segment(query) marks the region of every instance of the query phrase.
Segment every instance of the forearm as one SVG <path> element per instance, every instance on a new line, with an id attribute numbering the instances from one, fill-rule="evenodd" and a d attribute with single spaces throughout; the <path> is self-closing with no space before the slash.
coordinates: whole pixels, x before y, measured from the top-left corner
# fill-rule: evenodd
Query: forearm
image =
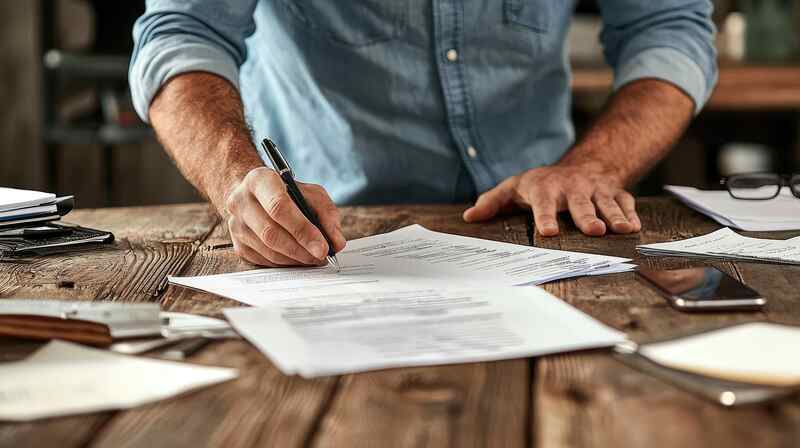
<path id="1" fill-rule="evenodd" d="M 236 89 L 227 81 L 216 75 L 200 72 L 192 72 L 177 76 L 164 85 L 150 106 L 149 116 L 160 142 L 173 159 L 184 177 L 214 204 L 220 212 L 224 211 L 225 200 L 230 190 L 253 169 L 264 165 L 254 147 L 244 116 L 242 102 Z"/>
<path id="2" fill-rule="evenodd" d="M 669 83 L 654 79 L 643 79 L 626 85 L 614 94 L 596 121 L 574 147 L 558 163 L 563 166 L 582 166 L 601 172 L 622 186 L 633 184 L 663 158 L 682 135 L 691 119 L 694 108 L 693 100 L 681 90 Z"/>

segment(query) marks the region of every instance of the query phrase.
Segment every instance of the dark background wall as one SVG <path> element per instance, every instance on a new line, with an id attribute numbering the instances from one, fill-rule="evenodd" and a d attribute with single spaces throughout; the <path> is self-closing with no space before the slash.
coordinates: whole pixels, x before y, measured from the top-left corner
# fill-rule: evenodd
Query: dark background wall
<path id="1" fill-rule="evenodd" d="M 39 46 L 40 38 L 39 32 L 41 6 L 39 1 L 6 1 L 0 1 L 0 116 L 0 185 L 45 189 L 49 187 L 46 177 L 47 157 L 40 137 L 41 119 L 41 62 Z M 114 205 L 130 205 L 197 201 L 201 198 L 182 177 L 153 137 L 139 143 L 115 145 L 112 156 L 112 196 Z M 56 166 L 58 182 L 55 190 L 62 194 L 75 194 L 80 207 L 100 206 L 106 204 L 107 190 L 104 179 L 103 150 L 99 144 L 60 144 Z M 96 31 L 93 21 L 93 14 L 89 4 L 80 0 L 58 0 L 56 38 L 60 47 L 78 51 L 91 46 Z M 62 109 L 71 108 L 69 101 L 81 104 L 82 88 L 89 92 L 90 88 L 78 86 L 65 99 Z"/>

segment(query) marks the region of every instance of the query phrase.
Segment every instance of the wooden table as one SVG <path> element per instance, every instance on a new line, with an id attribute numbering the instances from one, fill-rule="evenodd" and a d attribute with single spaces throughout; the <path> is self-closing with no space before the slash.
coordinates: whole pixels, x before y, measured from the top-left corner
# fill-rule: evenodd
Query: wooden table
<path id="1" fill-rule="evenodd" d="M 741 409 L 725 409 L 620 364 L 605 351 L 590 351 L 540 358 L 423 368 L 400 369 L 311 380 L 285 376 L 247 342 L 233 340 L 215 343 L 191 358 L 191 362 L 239 368 L 241 376 L 237 380 L 129 411 L 100 413 L 21 424 L 0 424 L 0 446 L 114 447 L 207 446 L 430 446 L 551 447 L 570 446 L 648 447 L 724 446 L 760 447 L 797 446 L 800 439 L 800 401 L 793 399 Z M 199 275 L 249 269 L 233 255 L 226 231 L 206 204 L 157 207 L 79 210 L 69 215 L 71 221 L 116 232 L 118 239 L 113 248 L 80 255 L 51 256 L 22 263 L 0 263 L 0 295 L 4 297 L 159 302 L 164 309 L 213 315 L 237 303 L 191 290 L 167 286 L 165 278 L 171 274 Z M 640 284 L 633 273 L 556 282 L 546 285 L 548 291 L 638 341 L 753 319 L 800 324 L 800 267 L 725 262 L 717 265 L 763 292 L 770 302 L 764 312 L 693 315 L 673 311 L 654 291 Z M 461 206 L 403 206 L 346 208 L 343 213 L 346 237 L 355 238 L 418 223 L 435 230 L 545 247 L 633 257 L 635 244 L 683 238 L 712 231 L 718 225 L 668 198 L 641 199 L 639 207 L 644 226 L 642 234 L 601 238 L 582 237 L 568 222 L 562 236 L 550 239 L 531 234 L 525 215 L 499 219 L 486 224 L 465 224 L 460 220 Z M 649 266 L 687 266 L 686 259 L 640 258 L 636 262 Z M 0 345 L 0 352 L 8 356 L 9 340 Z M 777 235 L 786 238 L 798 232 Z"/>

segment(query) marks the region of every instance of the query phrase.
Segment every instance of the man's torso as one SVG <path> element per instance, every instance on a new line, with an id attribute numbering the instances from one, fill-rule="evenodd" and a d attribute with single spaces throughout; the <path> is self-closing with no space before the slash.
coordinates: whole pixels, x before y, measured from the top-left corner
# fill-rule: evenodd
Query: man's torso
<path id="1" fill-rule="evenodd" d="M 338 203 L 425 202 L 467 201 L 474 195 L 523 170 L 555 162 L 568 149 L 574 138 L 569 118 L 569 73 L 564 40 L 574 4 L 570 1 L 530 0 L 361 0 L 357 2 L 338 2 L 327 0 L 274 0 L 259 2 L 255 12 L 256 32 L 247 41 L 248 57 L 240 73 L 242 97 L 257 139 L 268 134 L 283 147 L 299 178 L 324 185 Z"/>

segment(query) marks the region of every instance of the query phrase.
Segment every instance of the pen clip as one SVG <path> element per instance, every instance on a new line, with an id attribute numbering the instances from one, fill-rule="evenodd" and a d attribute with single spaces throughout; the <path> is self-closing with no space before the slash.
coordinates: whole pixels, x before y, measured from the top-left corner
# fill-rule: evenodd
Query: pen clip
<path id="1" fill-rule="evenodd" d="M 288 172 L 290 176 L 294 177 L 292 170 L 275 143 L 270 138 L 264 138 L 262 141 L 262 145 L 272 164 L 274 169 L 280 176 Z"/>

